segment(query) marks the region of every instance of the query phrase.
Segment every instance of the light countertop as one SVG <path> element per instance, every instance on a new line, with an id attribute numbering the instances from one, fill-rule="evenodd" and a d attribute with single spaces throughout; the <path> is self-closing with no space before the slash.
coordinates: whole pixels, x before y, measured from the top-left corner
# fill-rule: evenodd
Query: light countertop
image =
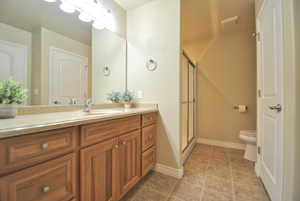
<path id="1" fill-rule="evenodd" d="M 115 108 L 107 109 L 93 110 L 91 114 L 88 114 L 82 111 L 63 112 L 40 114 L 28 115 L 24 115 L 18 116 L 13 119 L 0 119 L 0 139 L 34 133 L 44 131 L 67 127 L 74 126 L 102 121 L 107 120 L 115 119 L 146 113 L 154 112 L 159 111 L 155 105 L 150 107 L 142 107 L 126 109 L 122 108 Z"/>

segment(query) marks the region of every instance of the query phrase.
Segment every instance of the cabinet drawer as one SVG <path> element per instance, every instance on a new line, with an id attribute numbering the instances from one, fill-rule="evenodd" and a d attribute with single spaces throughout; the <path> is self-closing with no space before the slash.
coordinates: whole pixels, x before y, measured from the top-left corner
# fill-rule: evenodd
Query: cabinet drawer
<path id="1" fill-rule="evenodd" d="M 0 141 L 0 174 L 6 173 L 32 165 L 63 154 L 71 151 L 75 148 L 76 144 L 76 128 L 72 127 L 72 128 L 61 129 L 57 130 L 18 137 L 5 139 Z"/>
<path id="2" fill-rule="evenodd" d="M 120 135 L 140 128 L 140 116 L 138 115 L 139 116 L 134 116 L 126 118 L 114 120 L 100 122 L 87 125 L 81 126 L 81 135 L 80 139 L 81 143 L 81 146 L 84 146 L 97 143 L 110 138 L 115 137 Z"/>
<path id="3" fill-rule="evenodd" d="M 69 154 L 69 155 L 32 167 L 4 177 L 0 177 L 0 200 L 3 201 L 68 201 L 75 197 L 76 193 L 76 189 L 75 166 L 75 159 L 73 154 Z"/>
<path id="4" fill-rule="evenodd" d="M 151 125 L 143 128 L 142 131 L 142 150 L 145 151 L 149 148 L 153 146 L 154 144 L 155 146 L 156 136 L 156 125 L 154 124 L 155 125 Z"/>
<path id="5" fill-rule="evenodd" d="M 157 114 L 156 112 L 154 113 L 144 114 L 142 117 L 142 125 L 143 127 L 146 126 L 153 124 L 155 124 L 157 119 Z"/>
<path id="6" fill-rule="evenodd" d="M 149 171 L 155 167 L 156 159 L 156 148 L 154 147 L 152 147 L 142 154 L 142 176 L 145 176 Z"/>

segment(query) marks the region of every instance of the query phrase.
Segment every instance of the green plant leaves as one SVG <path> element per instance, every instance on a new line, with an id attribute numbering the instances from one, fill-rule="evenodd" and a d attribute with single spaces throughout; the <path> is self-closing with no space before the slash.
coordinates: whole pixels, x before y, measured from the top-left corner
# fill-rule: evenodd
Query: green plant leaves
<path id="1" fill-rule="evenodd" d="M 19 82 L 12 79 L 8 80 L 0 81 L 0 104 L 19 104 L 23 103 L 23 102 L 27 96 L 27 94 L 26 96 L 27 90 L 23 89 L 20 83 Z"/>

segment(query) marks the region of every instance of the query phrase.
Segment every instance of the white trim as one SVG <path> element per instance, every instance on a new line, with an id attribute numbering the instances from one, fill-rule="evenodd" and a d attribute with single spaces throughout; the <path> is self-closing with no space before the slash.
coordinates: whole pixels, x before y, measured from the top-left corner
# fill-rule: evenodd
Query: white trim
<path id="1" fill-rule="evenodd" d="M 182 166 L 180 169 L 173 168 L 165 165 L 160 164 L 156 164 L 155 171 L 169 176 L 174 177 L 179 179 L 183 177 L 184 174 L 184 170 Z"/>
<path id="2" fill-rule="evenodd" d="M 198 138 L 197 143 L 211 145 L 217 146 L 221 147 L 230 148 L 241 150 L 245 150 L 245 144 L 242 144 L 229 142 L 214 140 L 203 138 Z"/>
<path id="3" fill-rule="evenodd" d="M 255 172 L 257 177 L 260 177 L 260 163 L 258 163 L 258 160 L 255 164 Z"/>
<path id="4" fill-rule="evenodd" d="M 197 142 L 197 138 L 194 138 L 191 142 L 187 149 L 182 153 L 182 164 L 184 164 L 186 160 L 187 160 L 191 153 Z"/>

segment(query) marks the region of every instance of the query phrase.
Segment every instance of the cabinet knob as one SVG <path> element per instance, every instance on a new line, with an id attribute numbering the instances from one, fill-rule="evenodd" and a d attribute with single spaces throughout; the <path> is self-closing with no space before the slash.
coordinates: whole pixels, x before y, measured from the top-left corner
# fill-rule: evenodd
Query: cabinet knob
<path id="1" fill-rule="evenodd" d="M 45 149 L 43 150 L 48 149 L 49 145 L 48 143 L 45 143 L 41 145 L 42 149 Z"/>
<path id="2" fill-rule="evenodd" d="M 118 149 L 119 147 L 118 143 L 117 145 L 116 143 L 115 148 Z"/>
<path id="3" fill-rule="evenodd" d="M 128 143 L 125 141 L 123 141 L 123 145 L 126 145 Z"/>
<path id="4" fill-rule="evenodd" d="M 48 193 L 50 191 L 50 187 L 48 186 L 46 186 L 42 188 L 42 192 L 44 193 Z"/>

